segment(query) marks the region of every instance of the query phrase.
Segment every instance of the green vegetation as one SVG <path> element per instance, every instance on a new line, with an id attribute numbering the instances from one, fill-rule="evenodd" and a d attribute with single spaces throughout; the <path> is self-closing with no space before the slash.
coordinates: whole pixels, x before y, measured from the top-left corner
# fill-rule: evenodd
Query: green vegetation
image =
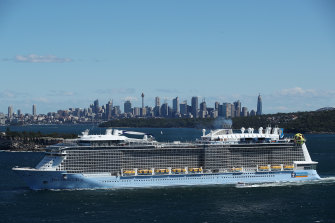
<path id="1" fill-rule="evenodd" d="M 40 131 L 36 132 L 27 132 L 25 131 L 21 132 L 11 131 L 9 127 L 7 127 L 6 132 L 6 136 L 11 137 L 30 138 L 37 138 L 44 137 L 59 138 L 70 139 L 77 138 L 77 134 L 65 133 L 56 133 L 56 132 L 48 134 L 41 133 Z"/>
<path id="2" fill-rule="evenodd" d="M 286 113 L 282 113 L 267 115 L 258 116 L 250 117 L 239 117 L 233 119 L 233 129 L 240 129 L 242 126 L 247 128 L 248 127 L 258 128 L 259 126 L 265 127 L 269 125 L 273 126 L 277 125 L 281 128 L 284 128 L 285 132 L 290 132 L 294 133 L 298 132 L 307 133 L 319 132 L 330 133 L 335 133 L 335 111 L 316 111 L 314 112 L 306 112 Z"/>
<path id="3" fill-rule="evenodd" d="M 210 118 L 201 119 L 199 118 L 195 119 L 191 118 L 140 118 L 129 118 L 127 119 L 117 119 L 106 122 L 103 123 L 98 126 L 101 127 L 140 127 L 163 128 L 173 128 L 171 127 L 180 128 L 213 128 L 214 119 Z"/>
<path id="4" fill-rule="evenodd" d="M 305 133 L 312 132 L 335 133 L 335 111 L 317 111 L 313 112 L 307 112 L 285 113 L 272 114 L 259 116 L 247 117 L 239 117 L 233 118 L 233 129 L 239 129 L 243 127 L 247 128 L 252 127 L 256 129 L 259 127 L 266 127 L 269 125 L 274 126 L 278 126 L 285 129 L 285 132 L 290 132 L 294 133 L 299 132 Z M 99 127 L 141 127 L 164 128 L 169 128 L 173 127 L 178 128 L 204 128 L 209 129 L 222 128 L 222 120 L 209 118 L 204 119 L 178 118 L 131 118 L 127 119 L 117 119 L 102 123 Z"/>

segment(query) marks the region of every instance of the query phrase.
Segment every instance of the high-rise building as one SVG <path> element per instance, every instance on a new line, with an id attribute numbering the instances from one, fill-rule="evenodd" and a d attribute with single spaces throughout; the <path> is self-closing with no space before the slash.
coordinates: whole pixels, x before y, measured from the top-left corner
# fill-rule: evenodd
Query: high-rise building
<path id="1" fill-rule="evenodd" d="M 231 118 L 234 118 L 235 116 L 235 106 L 233 104 L 229 104 L 231 105 L 231 110 L 230 115 L 231 113 Z"/>
<path id="2" fill-rule="evenodd" d="M 247 117 L 248 115 L 248 108 L 246 107 L 242 107 L 241 117 L 242 116 L 243 117 Z"/>
<path id="3" fill-rule="evenodd" d="M 106 105 L 106 109 L 105 116 L 107 120 L 110 120 L 112 116 L 113 106 L 113 102 L 111 99 Z"/>
<path id="4" fill-rule="evenodd" d="M 142 100 L 142 109 L 144 109 L 144 93 L 141 94 Z"/>
<path id="5" fill-rule="evenodd" d="M 205 118 L 207 114 L 207 108 L 206 103 L 204 100 L 201 104 L 200 102 L 200 116 L 201 118 Z"/>
<path id="6" fill-rule="evenodd" d="M 124 113 L 131 113 L 132 109 L 131 107 L 132 107 L 130 100 L 126 100 L 128 101 L 125 101 L 124 106 Z"/>
<path id="7" fill-rule="evenodd" d="M 160 107 L 160 98 L 159 97 L 155 97 L 155 107 L 158 107 L 156 106 Z"/>
<path id="8" fill-rule="evenodd" d="M 225 118 L 230 118 L 233 116 L 231 115 L 232 107 L 233 107 L 231 103 L 223 103 L 222 106 L 222 116 Z"/>
<path id="9" fill-rule="evenodd" d="M 223 117 L 224 117 L 224 111 L 223 113 L 224 109 L 224 105 L 222 104 L 223 105 L 219 104 L 218 107 L 218 116 Z"/>
<path id="10" fill-rule="evenodd" d="M 180 104 L 180 114 L 183 115 L 187 115 L 188 114 L 188 110 L 187 107 L 188 109 L 187 100 L 186 100 L 181 103 Z"/>
<path id="11" fill-rule="evenodd" d="M 215 102 L 215 107 L 214 108 L 215 110 L 219 110 L 219 107 L 220 103 L 219 102 Z"/>
<path id="12" fill-rule="evenodd" d="M 256 115 L 262 115 L 262 99 L 260 94 L 259 94 L 257 102 L 257 110 Z"/>
<path id="13" fill-rule="evenodd" d="M 241 111 L 241 103 L 239 100 L 234 102 L 235 113 L 235 117 L 240 117 Z"/>
<path id="14" fill-rule="evenodd" d="M 93 109 L 92 109 L 94 114 L 95 112 L 96 114 L 99 113 L 100 108 L 99 105 L 99 101 L 97 98 L 94 102 Z"/>
<path id="15" fill-rule="evenodd" d="M 173 112 L 176 113 L 180 113 L 179 108 L 179 98 L 177 97 L 173 99 Z"/>
<path id="16" fill-rule="evenodd" d="M 154 116 L 157 117 L 161 116 L 161 110 L 160 106 L 155 106 L 153 110 Z"/>
<path id="17" fill-rule="evenodd" d="M 200 102 L 200 110 L 204 111 L 208 111 L 207 110 L 206 102 L 204 100 L 201 104 Z"/>
<path id="18" fill-rule="evenodd" d="M 74 114 L 75 116 L 80 117 L 81 115 L 82 110 L 79 108 L 75 108 Z"/>
<path id="19" fill-rule="evenodd" d="M 194 118 L 197 118 L 198 116 L 198 98 L 199 97 L 196 96 L 192 97 L 191 102 L 192 111 L 191 111 Z"/>
<path id="20" fill-rule="evenodd" d="M 117 116 L 121 114 L 121 111 L 120 106 L 115 106 L 114 105 L 112 114 Z"/>
<path id="21" fill-rule="evenodd" d="M 160 99 L 157 95 L 157 97 L 155 97 L 155 105 L 154 109 L 153 113 L 154 111 L 154 116 L 158 117 L 161 116 L 160 100 Z"/>
<path id="22" fill-rule="evenodd" d="M 10 120 L 13 116 L 13 108 L 14 107 L 10 106 L 8 108 L 8 117 Z"/>
<path id="23" fill-rule="evenodd" d="M 253 110 L 251 110 L 249 115 L 251 116 L 255 116 L 256 114 L 257 113 Z"/>
<path id="24" fill-rule="evenodd" d="M 140 115 L 143 117 L 147 116 L 146 115 L 146 108 L 144 107 L 140 109 Z"/>
<path id="25" fill-rule="evenodd" d="M 84 108 L 83 112 L 84 116 L 87 116 L 88 114 L 88 109 L 86 108 Z"/>
<path id="26" fill-rule="evenodd" d="M 218 116 L 218 110 L 215 109 L 210 112 L 210 117 L 213 118 L 217 118 Z"/>
<path id="27" fill-rule="evenodd" d="M 139 107 L 135 107 L 134 106 L 133 111 L 134 116 L 140 116 L 140 108 Z"/>
<path id="28" fill-rule="evenodd" d="M 154 109 L 155 108 L 151 107 L 146 106 L 145 108 L 146 110 L 146 116 L 150 117 L 154 117 Z"/>
<path id="29" fill-rule="evenodd" d="M 168 103 L 164 103 L 163 105 L 162 103 L 161 110 L 161 115 L 164 117 L 168 117 L 169 115 L 169 110 Z"/>
<path id="30" fill-rule="evenodd" d="M 33 104 L 32 109 L 32 115 L 35 116 L 37 115 L 36 110 L 36 106 L 37 105 Z"/>
<path id="31" fill-rule="evenodd" d="M 21 110 L 19 108 L 17 111 L 17 115 L 20 116 L 21 116 Z"/>

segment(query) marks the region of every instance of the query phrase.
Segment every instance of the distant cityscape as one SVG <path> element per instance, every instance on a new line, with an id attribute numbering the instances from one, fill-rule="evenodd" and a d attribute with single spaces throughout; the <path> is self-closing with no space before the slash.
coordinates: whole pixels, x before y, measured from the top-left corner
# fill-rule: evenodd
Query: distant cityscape
<path id="1" fill-rule="evenodd" d="M 71 108 L 64 110 L 59 110 L 56 112 L 49 112 L 46 114 L 38 114 L 36 104 L 32 105 L 32 114 L 23 114 L 19 108 L 15 114 L 13 106 L 9 106 L 7 115 L 0 112 L 0 125 L 13 125 L 36 124 L 59 124 L 70 123 L 74 124 L 79 123 L 97 123 L 114 119 L 131 118 L 213 118 L 222 117 L 227 119 L 237 117 L 242 117 L 262 115 L 262 100 L 261 95 L 258 96 L 257 101 L 257 109 L 249 111 L 247 107 L 242 107 L 240 100 L 238 100 L 232 103 L 225 103 L 215 102 L 213 107 L 207 107 L 206 101 L 204 99 L 199 105 L 199 97 L 195 96 L 191 98 L 191 105 L 188 104 L 187 100 L 179 101 L 179 97 L 173 98 L 171 108 L 167 102 L 161 103 L 160 97 L 155 97 L 155 106 L 153 107 L 145 106 L 145 97 L 144 93 L 141 94 L 142 102 L 142 107 L 133 107 L 131 100 L 126 100 L 123 105 L 123 113 L 119 105 L 113 105 L 113 100 L 110 100 L 107 104 L 100 106 L 98 98 L 87 108 Z"/>

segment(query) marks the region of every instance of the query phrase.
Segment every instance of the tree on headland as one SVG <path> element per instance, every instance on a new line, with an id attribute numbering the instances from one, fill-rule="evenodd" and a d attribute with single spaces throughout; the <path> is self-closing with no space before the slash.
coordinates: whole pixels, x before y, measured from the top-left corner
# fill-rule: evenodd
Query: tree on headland
<path id="1" fill-rule="evenodd" d="M 311 132 L 335 132 L 335 111 L 317 111 L 313 112 L 307 112 L 285 113 L 270 114 L 258 116 L 240 117 L 232 118 L 232 129 L 239 129 L 242 127 L 252 127 L 254 128 L 272 126 L 277 126 L 285 129 L 286 132 L 300 132 L 304 133 Z M 196 119 L 192 118 L 126 118 L 124 119 L 116 119 L 100 124 L 100 127 L 140 127 L 163 128 L 202 128 L 213 129 L 222 128 L 222 125 L 218 125 L 220 119 L 206 118 L 205 119 L 199 118 Z"/>

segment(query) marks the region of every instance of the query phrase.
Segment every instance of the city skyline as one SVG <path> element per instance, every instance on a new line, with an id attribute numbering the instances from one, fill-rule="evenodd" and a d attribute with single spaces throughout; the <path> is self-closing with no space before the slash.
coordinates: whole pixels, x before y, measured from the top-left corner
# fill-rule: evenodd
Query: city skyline
<path id="1" fill-rule="evenodd" d="M 235 95 L 230 97 L 210 97 L 192 96 L 188 98 L 182 97 L 177 96 L 180 105 L 185 102 L 192 103 L 192 97 L 197 97 L 199 101 L 197 105 L 200 105 L 200 101 L 206 101 L 207 104 L 214 105 L 210 107 L 214 107 L 216 102 L 225 103 L 235 101 L 243 101 L 237 97 L 239 95 Z M 9 104 L 2 112 L 0 109 L 0 113 L 7 114 L 10 106 L 15 114 L 17 114 L 18 109 L 21 114 L 34 114 L 30 111 L 36 110 L 36 104 L 43 104 L 43 102 L 37 103 L 36 102 L 33 104 L 29 104 L 25 103 L 23 106 L 17 103 L 13 104 Z M 133 107 L 142 107 L 142 95 L 137 96 L 129 96 L 122 99 L 115 98 L 108 97 L 107 101 L 113 105 L 113 101 L 124 110 L 123 106 L 125 102 L 130 101 Z M 176 97 L 149 96 L 149 98 L 145 98 L 143 102 L 145 106 L 156 107 L 157 99 L 160 105 L 166 103 L 173 108 L 173 101 Z M 244 106 L 253 109 L 257 114 L 258 104 L 260 99 L 260 104 L 264 103 L 263 102 L 264 95 L 258 94 L 262 98 L 257 98 L 255 103 L 255 95 L 248 97 L 245 96 L 241 98 L 246 99 Z M 62 107 L 55 107 L 55 110 L 47 110 L 39 108 L 38 114 L 45 114 L 59 110 L 74 108 L 78 108 L 83 109 L 90 103 L 89 100 L 83 101 L 81 106 L 76 106 L 79 104 L 68 105 L 66 108 Z M 264 112 L 262 107 L 261 114 L 273 114 L 281 112 L 286 112 L 279 106 L 277 111 L 269 112 Z M 298 110 L 286 111 L 289 112 L 308 111 L 312 111 L 317 110 L 324 107 L 317 107 L 314 109 Z M 269 100 L 272 98 L 269 96 L 265 96 L 267 100 Z M 97 97 L 93 102 L 97 100 L 100 101 L 104 101 L 98 98 Z M 323 106 L 326 107 L 335 107 L 331 105 L 329 106 Z M 3 104 L 0 106 L 4 107 L 7 106 Z M 265 107 L 265 111 L 268 111 L 267 107 Z M 301 91 L 298 88 L 297 91 Z M 269 101 L 266 101 L 267 105 Z"/>
<path id="2" fill-rule="evenodd" d="M 258 96 L 257 101 L 257 111 L 253 109 L 249 111 L 247 107 L 243 106 L 240 100 L 233 102 L 215 102 L 212 106 L 208 106 L 204 98 L 199 105 L 199 99 L 196 95 L 191 98 L 191 104 L 189 105 L 186 99 L 179 104 L 179 97 L 178 96 L 172 99 L 172 103 L 165 102 L 160 105 L 160 97 L 156 96 L 155 99 L 155 106 L 151 107 L 145 104 L 145 96 L 143 92 L 141 93 L 142 102 L 140 107 L 132 106 L 131 100 L 126 100 L 123 105 L 123 112 L 121 108 L 122 106 L 114 104 L 112 98 L 105 104 L 101 104 L 98 99 L 94 100 L 88 107 L 82 108 L 73 107 L 66 109 L 62 109 L 55 111 L 51 111 L 45 114 L 38 113 L 36 104 L 32 104 L 32 113 L 23 114 L 19 108 L 15 114 L 13 106 L 8 106 L 8 113 L 6 114 L 0 113 L 0 125 L 12 124 L 16 125 L 31 124 L 42 124 L 87 123 L 107 121 L 114 119 L 133 118 L 217 118 L 219 117 L 229 119 L 236 117 L 258 116 L 263 115 L 262 110 L 262 104 L 261 95 Z"/>
<path id="3" fill-rule="evenodd" d="M 199 110 L 206 110 L 207 106 L 211 109 L 218 110 L 219 105 L 228 103 L 237 108 L 242 112 L 242 108 L 248 108 L 245 106 L 241 106 L 240 99 L 232 103 L 227 101 L 221 102 L 216 101 L 212 106 L 210 105 L 208 106 L 205 99 L 202 99 L 200 104 L 199 101 L 201 98 L 197 96 L 193 96 L 190 101 L 190 106 L 187 99 L 179 101 L 179 96 L 175 97 L 170 100 L 165 99 L 163 103 L 160 103 L 161 97 L 157 96 L 154 98 L 154 102 L 146 104 L 144 94 L 142 91 L 141 96 L 141 105 L 139 106 L 133 104 L 132 99 L 127 99 L 121 104 L 114 104 L 112 99 L 108 100 L 107 104 L 100 104 L 99 99 L 95 99 L 90 105 L 89 101 L 86 107 L 81 107 L 71 106 L 67 108 L 61 108 L 54 111 L 49 111 L 45 113 L 39 112 L 37 110 L 37 105 L 33 103 L 31 113 L 27 112 L 22 112 L 20 107 L 16 108 L 12 105 L 7 106 L 7 113 L 0 111 L 0 114 L 8 116 L 6 117 L 11 117 L 14 115 L 29 115 L 36 116 L 40 114 L 45 115 L 48 113 L 54 113 L 60 110 L 62 111 L 79 109 L 82 110 L 90 108 L 92 109 L 92 113 L 99 113 L 99 109 L 104 109 L 107 116 L 106 118 L 110 119 L 111 114 L 112 110 L 116 107 L 122 113 L 132 113 L 131 109 L 137 108 L 140 109 L 152 108 L 153 110 L 157 107 L 161 108 L 165 103 L 172 112 L 177 113 L 186 113 L 182 111 L 181 112 L 183 104 L 192 108 L 188 112 L 197 118 Z M 259 93 L 256 104 L 256 108 L 252 108 L 247 112 L 253 111 L 258 115 L 264 114 L 262 111 L 262 103 L 261 96 Z M 160 111 L 159 111 L 157 116 L 160 116 Z M 151 106 L 152 103 L 155 106 Z M 193 110 L 196 108 L 197 110 Z"/>
<path id="4" fill-rule="evenodd" d="M 254 96 L 261 92 L 263 101 L 267 106 L 263 108 L 264 113 L 308 111 L 335 105 L 335 90 L 333 84 L 335 80 L 335 37 L 334 14 L 335 4 L 331 1 L 312 1 L 286 0 L 278 2 L 261 0 L 255 2 L 211 1 L 211 3 L 199 1 L 171 1 L 167 2 L 145 1 L 116 2 L 112 1 L 101 1 L 98 5 L 94 2 L 66 1 L 49 2 L 40 0 L 25 1 L 21 0 L 13 1 L 3 0 L 0 5 L 0 48 L 0 72 L 3 85 L 0 91 L 0 112 L 6 113 L 8 105 L 21 109 L 21 113 L 30 113 L 32 104 L 38 105 L 38 110 L 42 113 L 70 107 L 85 107 L 88 101 L 96 100 L 107 101 L 113 98 L 113 103 L 122 105 L 125 100 L 132 99 L 133 103 L 141 107 L 141 93 L 145 92 L 146 99 L 152 103 L 156 95 L 161 95 L 161 105 L 165 99 L 171 100 L 179 94 L 181 102 L 186 97 L 189 101 L 195 95 L 212 105 L 216 101 L 232 101 L 241 100 L 248 107 L 254 107 Z"/>

